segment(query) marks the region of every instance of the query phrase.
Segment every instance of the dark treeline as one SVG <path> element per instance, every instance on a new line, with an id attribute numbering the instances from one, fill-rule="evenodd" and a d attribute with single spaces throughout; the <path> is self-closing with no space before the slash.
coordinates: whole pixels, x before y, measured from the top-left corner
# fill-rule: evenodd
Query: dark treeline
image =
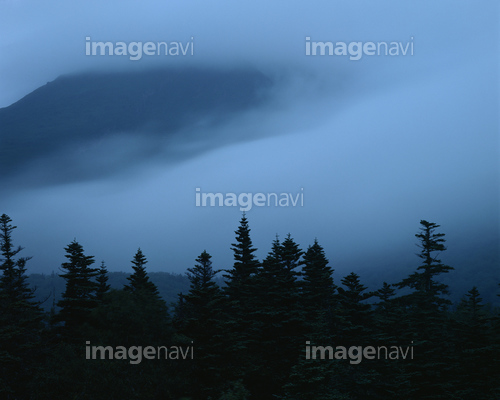
<path id="1" fill-rule="evenodd" d="M 36 273 L 28 275 L 28 282 L 30 287 L 34 289 L 35 301 L 39 302 L 43 310 L 49 312 L 53 306 L 56 311 L 58 309 L 57 304 L 65 290 L 66 284 L 66 280 L 53 271 L 51 274 L 44 274 Z M 179 292 L 186 293 L 189 291 L 190 283 L 188 277 L 184 274 L 177 274 L 165 272 L 149 272 L 148 275 L 151 280 L 157 287 L 161 296 L 169 306 L 177 301 Z M 127 279 L 131 273 L 116 272 L 108 272 L 108 283 L 111 289 L 120 289 L 129 282 Z M 222 279 L 218 277 L 217 283 L 222 284 Z"/>
<path id="2" fill-rule="evenodd" d="M 75 240 L 65 248 L 67 261 L 60 266 L 66 289 L 48 312 L 43 311 L 27 281 L 26 265 L 30 258 L 19 256 L 22 249 L 12 243 L 12 220 L 5 214 L 0 217 L 0 399 L 178 399 L 207 400 L 280 399 L 284 400 L 457 399 L 500 399 L 500 313 L 484 304 L 474 282 L 459 303 L 453 305 L 447 298 L 448 288 L 440 278 L 454 268 L 441 262 L 438 255 L 446 249 L 444 235 L 438 231 L 439 225 L 422 220 L 416 237 L 420 250 L 415 270 L 400 282 L 385 283 L 371 292 L 354 272 L 334 282 L 334 272 L 317 240 L 304 251 L 288 234 L 283 240 L 275 239 L 266 258 L 261 261 L 256 258 L 247 219 L 243 214 L 233 245 L 234 265 L 230 269 L 219 271 L 213 268 L 210 253 L 203 251 L 188 270 L 190 289 L 178 295 L 175 304 L 169 307 L 146 271 L 147 257 L 139 248 L 130 260 L 133 272 L 120 289 L 111 289 L 105 264 L 96 265 L 93 256 L 86 255 L 83 246 Z M 146 357 L 146 347 L 154 350 L 162 346 L 172 349 L 161 357 Z M 216 275 L 223 273 L 224 284 L 220 285 Z"/>

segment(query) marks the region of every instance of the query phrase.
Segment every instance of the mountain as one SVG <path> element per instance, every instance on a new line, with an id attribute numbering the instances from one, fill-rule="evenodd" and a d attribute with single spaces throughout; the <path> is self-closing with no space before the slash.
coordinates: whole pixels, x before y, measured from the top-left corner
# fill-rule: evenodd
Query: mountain
<path id="1" fill-rule="evenodd" d="M 97 159 L 97 164 L 103 163 L 97 158 L 110 156 L 118 165 L 124 161 L 114 153 L 122 154 L 121 158 L 141 158 L 158 151 L 159 143 L 178 132 L 203 123 L 212 126 L 229 119 L 237 113 L 257 106 L 266 100 L 272 81 L 256 70 L 224 70 L 184 68 L 133 71 L 90 73 L 62 76 L 34 91 L 10 106 L 0 109 L 0 166 L 3 178 L 13 178 L 23 172 L 29 177 L 31 172 L 51 166 L 43 176 L 43 180 L 63 181 L 89 178 L 97 172 L 92 168 L 86 169 L 78 159 L 86 156 Z M 136 141 L 142 141 L 137 155 L 137 149 L 120 153 L 120 137 L 126 145 L 133 148 Z M 113 171 L 113 164 L 109 162 L 96 173 L 100 175 Z M 108 141 L 113 138 L 111 150 Z"/>

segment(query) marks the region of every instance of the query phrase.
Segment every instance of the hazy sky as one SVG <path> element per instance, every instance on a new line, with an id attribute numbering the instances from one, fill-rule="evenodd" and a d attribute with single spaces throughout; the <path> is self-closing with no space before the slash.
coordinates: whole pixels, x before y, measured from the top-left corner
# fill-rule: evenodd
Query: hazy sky
<path id="1" fill-rule="evenodd" d="M 64 258 L 64 246 L 76 238 L 97 261 L 105 260 L 110 270 L 130 270 L 130 259 L 140 246 L 150 261 L 150 271 L 184 272 L 204 249 L 212 254 L 215 268 L 229 268 L 233 262 L 230 247 L 242 212 L 236 207 L 195 207 L 196 187 L 205 192 L 304 193 L 303 207 L 254 207 L 247 212 L 259 258 L 265 257 L 276 234 L 283 237 L 289 232 L 304 249 L 317 237 L 335 268 L 357 265 L 369 267 L 370 257 L 396 257 L 400 251 L 412 255 L 420 218 L 439 223 L 448 237 L 449 252 L 459 252 L 464 241 L 498 241 L 499 209 L 499 79 L 500 7 L 497 1 L 342 2 L 226 1 L 125 1 L 106 4 L 92 0 L 83 2 L 0 0 L 0 107 L 6 107 L 60 75 L 90 70 L 134 70 L 156 66 L 208 66 L 220 69 L 239 67 L 255 67 L 277 82 L 272 101 L 264 107 L 251 110 L 211 130 L 202 126 L 193 134 L 214 139 L 206 150 L 191 158 L 168 162 L 176 153 L 190 151 L 188 142 L 171 143 L 165 150 L 166 161 L 146 160 L 127 172 L 90 181 L 23 189 L 1 188 L 0 213 L 8 213 L 18 227 L 14 240 L 30 255 L 29 272 L 56 272 Z M 95 57 L 85 55 L 85 37 L 97 41 L 194 42 L 194 55 L 185 57 L 144 56 L 139 62 L 121 56 Z M 306 56 L 306 37 L 311 41 L 336 42 L 399 42 L 413 45 L 413 56 L 362 56 L 360 60 L 350 60 L 348 56 Z M 136 144 L 119 137 L 97 152 L 125 151 Z M 246 138 L 234 142 L 226 138 Z"/>

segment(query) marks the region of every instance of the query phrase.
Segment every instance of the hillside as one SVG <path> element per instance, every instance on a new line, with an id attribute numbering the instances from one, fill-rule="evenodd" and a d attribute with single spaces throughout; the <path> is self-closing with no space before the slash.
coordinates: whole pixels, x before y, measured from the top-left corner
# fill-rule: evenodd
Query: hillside
<path id="1" fill-rule="evenodd" d="M 230 118 L 236 113 L 253 107 L 265 101 L 267 89 L 271 88 L 271 81 L 258 71 L 252 70 L 163 69 L 145 71 L 88 73 L 62 76 L 44 85 L 8 107 L 0 109 L 0 167 L 3 171 L 2 178 L 12 178 L 24 169 L 33 168 L 34 163 L 49 159 L 57 166 L 85 178 L 90 172 L 71 168 L 76 158 L 83 156 L 74 149 L 91 145 L 98 149 L 107 138 L 134 137 L 143 140 L 147 138 L 153 141 L 148 150 L 152 152 L 158 149 L 157 140 L 168 137 L 182 129 L 187 129 L 200 123 L 212 125 Z M 64 180 L 64 176 L 57 175 L 53 180 Z M 96 153 L 83 155 L 87 157 L 96 157 Z"/>

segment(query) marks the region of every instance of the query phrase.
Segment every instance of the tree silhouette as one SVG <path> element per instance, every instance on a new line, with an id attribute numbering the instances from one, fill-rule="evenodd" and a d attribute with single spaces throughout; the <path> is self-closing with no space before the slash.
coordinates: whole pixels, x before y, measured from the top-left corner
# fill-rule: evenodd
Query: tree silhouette
<path id="1" fill-rule="evenodd" d="M 26 396 L 27 385 L 39 355 L 42 324 L 42 314 L 38 304 L 34 302 L 33 290 L 28 287 L 26 272 L 26 263 L 31 257 L 21 257 L 16 259 L 16 255 L 24 249 L 20 247 L 14 248 L 12 237 L 12 232 L 18 227 L 11 225 L 12 219 L 3 213 L 0 217 L 0 273 L 0 397 L 5 398 Z"/>
<path id="2" fill-rule="evenodd" d="M 98 269 L 90 267 L 94 262 L 94 256 L 85 256 L 83 247 L 75 240 L 65 248 L 67 253 L 65 256 L 69 261 L 62 264 L 62 268 L 65 272 L 59 275 L 66 280 L 66 287 L 61 300 L 57 303 L 61 310 L 55 317 L 55 321 L 64 323 L 64 331 L 68 338 L 75 340 L 79 337 L 80 328 L 87 320 L 91 310 L 97 306 L 98 302 L 96 297 L 96 293 L 98 286 L 94 279 L 98 274 Z"/>

